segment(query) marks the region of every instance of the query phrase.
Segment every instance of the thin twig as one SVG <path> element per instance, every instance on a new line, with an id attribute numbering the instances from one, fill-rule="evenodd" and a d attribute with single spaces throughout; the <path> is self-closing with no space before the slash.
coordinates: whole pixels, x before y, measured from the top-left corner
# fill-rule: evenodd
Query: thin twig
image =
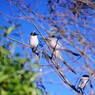
<path id="1" fill-rule="evenodd" d="M 1 35 L 9 39 L 18 43 L 28 47 L 30 48 L 32 47 L 22 42 L 16 40 L 10 37 L 6 36 L 4 36 L 5 35 L 0 33 L 0 35 Z"/>

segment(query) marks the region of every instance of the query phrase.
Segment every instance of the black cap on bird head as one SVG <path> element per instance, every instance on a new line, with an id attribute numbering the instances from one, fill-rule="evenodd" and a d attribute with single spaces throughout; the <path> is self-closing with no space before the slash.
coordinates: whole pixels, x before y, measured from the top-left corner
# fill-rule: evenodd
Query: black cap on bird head
<path id="1" fill-rule="evenodd" d="M 58 35 L 55 34 L 47 36 L 50 38 L 55 38 L 60 39 L 62 38 Z"/>
<path id="2" fill-rule="evenodd" d="M 90 77 L 88 75 L 84 75 L 81 77 Z"/>
<path id="3" fill-rule="evenodd" d="M 33 32 L 29 35 L 35 36 L 38 35 L 37 33 Z"/>
<path id="4" fill-rule="evenodd" d="M 47 37 L 52 38 L 57 37 L 54 35 L 50 35 Z"/>

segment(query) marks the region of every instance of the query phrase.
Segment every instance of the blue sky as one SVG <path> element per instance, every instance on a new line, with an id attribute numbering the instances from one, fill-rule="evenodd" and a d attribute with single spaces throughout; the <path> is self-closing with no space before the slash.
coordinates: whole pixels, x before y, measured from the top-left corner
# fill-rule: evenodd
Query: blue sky
<path id="1" fill-rule="evenodd" d="M 12 19 L 13 16 L 16 17 L 16 14 L 18 16 L 22 15 L 23 17 L 22 13 L 19 12 L 16 6 L 10 3 L 10 4 L 5 0 L 1 0 L 0 5 L 0 12 L 1 12 L 5 13 L 1 16 L 0 14 L 0 26 L 5 26 L 10 27 L 11 25 L 6 21 L 9 20 L 10 20 L 15 23 L 19 23 L 23 26 L 20 26 L 18 30 L 12 31 L 14 32 L 9 35 L 9 36 L 19 41 L 23 41 L 24 43 L 29 44 L 29 36 L 31 32 L 35 30 L 37 32 L 33 25 L 28 21 L 26 20 Z M 77 95 L 72 89 L 65 84 L 59 79 L 57 74 L 54 72 L 50 72 L 45 74 L 44 74 L 41 76 L 40 77 L 44 80 L 44 84 L 48 93 L 50 93 L 52 95 Z M 42 2 L 39 1 L 41 0 L 37 0 L 37 3 L 36 0 L 26 0 L 25 4 L 26 3 L 27 3 L 31 2 L 32 6 L 32 9 L 34 12 L 39 11 L 39 14 L 48 14 L 48 11 L 45 11 L 49 9 L 48 8 L 46 5 L 46 1 L 44 0 L 42 0 Z M 23 52 L 27 52 L 28 54 L 29 57 L 31 54 L 32 53 L 30 48 L 26 48 L 26 51 L 23 51 L 23 49 L 19 47 L 22 46 L 16 43 L 17 44 L 16 48 L 16 52 L 14 53 L 19 53 L 23 54 Z M 73 74 L 66 73 L 68 78 L 69 78 L 72 83 L 75 84 L 77 80 L 77 76 L 76 78 Z M 49 67 L 42 68 L 43 70 L 43 72 L 49 72 L 47 71 L 52 70 L 52 68 L 48 66 Z M 41 62 L 39 62 L 43 65 L 46 65 L 47 64 L 44 58 L 41 58 Z M 12 35 L 15 33 L 18 33 L 16 34 L 22 33 L 22 37 L 21 39 L 20 35 L 18 36 L 20 37 Z M 38 27 L 43 34 L 46 35 L 46 34 L 43 30 Z M 44 42 L 40 39 L 41 37 L 39 34 L 39 38 L 42 44 L 44 44 Z M 45 28 L 49 29 L 48 26 L 46 26 L 44 25 Z M 74 67 L 78 66 L 73 63 L 71 63 L 75 66 Z M 2 29 L 1 31 L 0 29 L 0 33 L 3 33 Z M 29 15 L 31 14 L 27 13 L 25 14 Z M 74 27 L 71 26 L 72 30 Z M 42 47 L 37 48 L 39 49 Z M 35 2 L 35 3 L 32 2 L 36 1 Z M 82 61 L 82 59 L 79 60 Z M 66 58 L 67 60 L 67 57 Z M 73 76 L 75 77 L 72 77 Z"/>

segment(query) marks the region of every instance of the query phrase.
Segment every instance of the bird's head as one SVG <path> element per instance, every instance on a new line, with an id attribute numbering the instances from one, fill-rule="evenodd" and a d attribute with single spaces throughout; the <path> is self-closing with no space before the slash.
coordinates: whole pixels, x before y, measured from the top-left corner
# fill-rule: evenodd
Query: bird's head
<path id="1" fill-rule="evenodd" d="M 89 80 L 89 75 L 83 75 L 82 78 L 84 80 Z"/>
<path id="2" fill-rule="evenodd" d="M 89 75 L 84 75 L 81 77 L 89 77 Z"/>
<path id="3" fill-rule="evenodd" d="M 51 35 L 47 36 L 48 37 L 44 40 L 48 41 L 51 41 L 53 37 L 54 39 L 55 37 L 55 35 Z"/>
<path id="4" fill-rule="evenodd" d="M 53 35 L 49 35 L 48 38 L 55 38 L 57 36 Z"/>
<path id="5" fill-rule="evenodd" d="M 45 40 L 48 42 L 52 41 L 52 38 L 54 37 L 47 36 L 47 38 Z"/>
<path id="6" fill-rule="evenodd" d="M 39 35 L 37 33 L 33 32 L 29 35 L 32 36 L 34 36 Z"/>

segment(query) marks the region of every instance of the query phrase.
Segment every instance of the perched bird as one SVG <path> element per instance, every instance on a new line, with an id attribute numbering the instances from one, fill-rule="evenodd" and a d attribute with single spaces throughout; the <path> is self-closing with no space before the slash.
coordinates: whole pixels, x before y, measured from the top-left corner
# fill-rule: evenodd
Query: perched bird
<path id="1" fill-rule="evenodd" d="M 57 50 L 63 50 L 68 52 L 76 56 L 80 56 L 80 54 L 75 53 L 70 50 L 64 48 L 58 40 L 59 39 L 55 38 L 55 36 L 51 36 L 46 39 L 50 48 Z"/>
<path id="2" fill-rule="evenodd" d="M 73 68 L 68 65 L 63 58 L 59 50 L 54 50 L 51 48 L 50 48 L 52 55 L 53 58 L 54 56 L 54 59 L 59 59 L 72 71 L 75 75 L 76 73 L 73 69 Z"/>
<path id="3" fill-rule="evenodd" d="M 34 32 L 33 31 L 30 35 L 30 38 L 29 42 L 33 52 L 37 54 L 38 54 L 37 51 L 36 51 L 39 43 L 38 38 L 38 36 L 36 35 L 39 35 Z"/>
<path id="4" fill-rule="evenodd" d="M 89 80 L 89 76 L 87 75 L 83 75 L 79 82 L 78 87 L 79 91 L 83 94 L 84 88 L 85 88 L 87 83 Z"/>

